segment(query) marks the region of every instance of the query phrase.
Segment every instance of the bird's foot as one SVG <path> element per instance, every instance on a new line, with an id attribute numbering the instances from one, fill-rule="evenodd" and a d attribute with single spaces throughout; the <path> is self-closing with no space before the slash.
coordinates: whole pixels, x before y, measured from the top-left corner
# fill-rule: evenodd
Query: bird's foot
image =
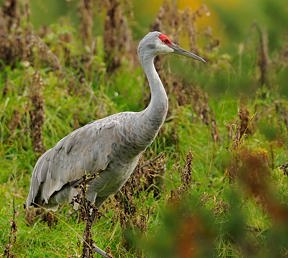
<path id="1" fill-rule="evenodd" d="M 113 258 L 113 256 L 112 256 L 110 248 L 107 248 L 106 251 L 105 251 L 101 249 L 93 242 L 92 247 L 93 245 L 93 251 L 99 254 L 103 257 L 108 258 Z"/>

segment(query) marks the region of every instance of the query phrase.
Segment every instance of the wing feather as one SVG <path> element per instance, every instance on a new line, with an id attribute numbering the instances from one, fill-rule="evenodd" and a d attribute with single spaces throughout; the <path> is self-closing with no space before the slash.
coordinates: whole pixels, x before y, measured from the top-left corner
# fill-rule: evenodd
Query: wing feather
<path id="1" fill-rule="evenodd" d="M 112 145 L 119 140 L 116 132 L 117 128 L 117 120 L 110 119 L 102 119 L 89 124 L 74 131 L 62 139 L 52 148 L 43 154 L 39 159 L 36 164 L 32 174 L 30 190 L 26 203 L 27 208 L 34 203 L 41 204 L 49 204 L 49 198 L 56 192 L 60 191 L 63 186 L 69 183 L 79 179 L 86 173 L 96 173 L 105 169 L 108 165 L 110 161 L 110 155 L 112 151 Z"/>

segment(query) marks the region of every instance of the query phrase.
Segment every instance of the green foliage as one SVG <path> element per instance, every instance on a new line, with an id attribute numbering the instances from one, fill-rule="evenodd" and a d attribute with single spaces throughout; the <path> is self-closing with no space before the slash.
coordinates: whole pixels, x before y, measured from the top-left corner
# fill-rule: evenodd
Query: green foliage
<path id="1" fill-rule="evenodd" d="M 173 57 L 163 60 L 162 78 L 166 80 L 170 106 L 168 117 L 158 136 L 146 152 L 143 163 L 148 162 L 148 169 L 140 177 L 138 184 L 132 186 L 132 197 L 125 199 L 130 209 L 125 210 L 113 196 L 100 209 L 103 214 L 93 226 L 93 237 L 99 248 L 109 246 L 116 257 L 287 257 L 288 229 L 287 217 L 288 185 L 288 149 L 287 52 L 285 38 L 282 34 L 287 17 L 281 7 L 281 0 L 270 1 L 266 0 L 261 5 L 259 1 L 249 3 L 249 8 L 243 8 L 238 16 L 221 9 L 219 14 L 227 27 L 228 35 L 237 43 L 226 48 L 221 45 L 206 53 L 203 46 L 199 47 L 209 62 L 203 65 Z M 50 25 L 41 38 L 58 59 L 62 69 L 55 69 L 49 60 L 41 57 L 35 45 L 34 55 L 26 60 L 22 59 L 12 64 L 1 59 L 0 86 L 0 203 L 0 252 L 6 248 L 11 234 L 11 221 L 13 217 L 13 199 L 15 203 L 16 241 L 10 248 L 15 257 L 79 257 L 81 253 L 81 243 L 84 226 L 70 206 L 66 205 L 55 214 L 58 222 L 50 228 L 39 215 L 32 226 L 28 223 L 23 206 L 28 193 L 31 173 L 39 154 L 33 148 L 31 122 L 31 111 L 33 104 L 31 94 L 34 75 L 38 71 L 42 80 L 37 97 L 43 102 L 44 122 L 41 130 L 44 147 L 48 149 L 73 130 L 94 120 L 118 112 L 129 110 L 138 111 L 143 109 L 149 100 L 149 91 L 142 69 L 135 65 L 132 54 L 124 57 L 121 67 L 110 75 L 106 69 L 104 44 L 102 34 L 95 37 L 96 47 L 84 45 L 78 29 L 67 19 L 62 19 L 59 23 Z M 258 15 L 267 29 L 269 38 L 278 38 L 277 42 L 270 40 L 271 50 L 267 73 L 267 85 L 260 83 L 261 68 L 266 58 L 260 55 L 259 34 L 246 36 L 251 24 L 243 18 L 247 12 Z M 250 162 L 249 158 L 263 168 L 267 182 L 258 181 L 259 171 Z M 191 180 L 183 191 L 183 174 L 190 172 Z M 166 158 L 152 161 L 158 154 L 163 154 Z M 157 184 L 154 175 L 159 176 L 163 185 Z M 190 168 L 187 155 L 190 151 L 192 155 Z M 70 17 L 76 11 L 72 9 L 65 14 Z M 160 167 L 166 167 L 165 173 L 159 175 Z M 42 22 L 49 23 L 53 17 L 46 17 Z M 38 6 L 32 0 L 32 12 Z M 277 19 L 271 17 L 272 12 L 278 15 Z M 61 6 L 67 8 L 67 3 L 61 2 Z M 161 192 L 155 195 L 155 188 Z M 148 178 L 152 170 L 154 176 Z M 141 29 L 136 27 L 137 35 Z M 35 15 L 32 20 L 40 19 Z"/>

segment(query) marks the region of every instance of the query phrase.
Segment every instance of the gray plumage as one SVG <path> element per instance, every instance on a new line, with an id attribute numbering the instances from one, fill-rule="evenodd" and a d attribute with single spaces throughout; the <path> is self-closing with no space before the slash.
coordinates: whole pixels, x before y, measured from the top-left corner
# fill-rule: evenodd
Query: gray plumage
<path id="1" fill-rule="evenodd" d="M 31 180 L 30 191 L 26 201 L 26 207 L 33 205 L 40 206 L 52 209 L 56 209 L 59 204 L 71 201 L 72 197 L 76 195 L 78 191 L 78 185 L 84 175 L 96 175 L 88 184 L 87 199 L 92 202 L 96 202 L 97 208 L 112 194 L 116 193 L 129 178 L 136 166 L 142 152 L 152 143 L 164 121 L 168 110 L 168 99 L 161 81 L 156 71 L 153 63 L 154 58 L 157 54 L 173 52 L 195 58 L 202 61 L 205 61 L 199 57 L 180 48 L 170 41 L 165 40 L 167 36 L 158 32 L 149 32 L 141 41 L 138 48 L 138 54 L 140 61 L 148 80 L 151 92 L 151 99 L 147 108 L 140 112 L 126 112 L 115 114 L 88 124 L 72 132 L 57 143 L 54 147 L 50 149 L 41 156 L 37 162 L 34 168 Z"/>

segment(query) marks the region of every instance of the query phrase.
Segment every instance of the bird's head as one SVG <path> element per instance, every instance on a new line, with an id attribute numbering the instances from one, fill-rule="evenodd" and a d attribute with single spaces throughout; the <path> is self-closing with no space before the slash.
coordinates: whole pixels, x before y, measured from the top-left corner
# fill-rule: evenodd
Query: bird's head
<path id="1" fill-rule="evenodd" d="M 206 62 L 204 59 L 197 55 L 191 52 L 185 50 L 180 47 L 176 44 L 172 42 L 168 36 L 160 32 L 156 31 L 152 32 L 149 32 L 140 42 L 138 48 L 138 55 L 141 61 L 141 62 L 148 57 L 149 58 L 154 57 L 160 54 L 174 53 L 180 55 L 182 55 L 193 58 L 197 60 L 202 62 Z"/>

